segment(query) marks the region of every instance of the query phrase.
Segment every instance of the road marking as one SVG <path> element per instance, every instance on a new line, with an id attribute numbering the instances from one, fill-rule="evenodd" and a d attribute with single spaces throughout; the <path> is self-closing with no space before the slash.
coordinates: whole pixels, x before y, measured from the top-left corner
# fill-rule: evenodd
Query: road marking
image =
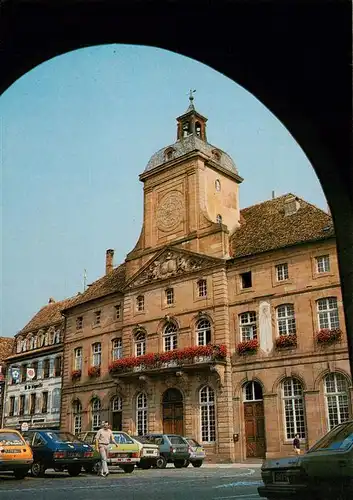
<path id="1" fill-rule="evenodd" d="M 259 486 L 263 484 L 262 481 L 236 481 L 238 482 L 233 482 L 231 483 L 214 486 L 213 488 L 217 489 L 222 488 L 236 487 L 243 486 Z"/>
<path id="2" fill-rule="evenodd" d="M 248 469 L 247 468 L 248 472 L 246 472 L 238 474 L 231 474 L 235 477 L 241 477 L 250 476 L 256 473 L 254 469 Z M 228 479 L 231 476 L 227 475 L 222 475 L 224 476 L 220 476 L 221 479 L 226 478 Z"/>

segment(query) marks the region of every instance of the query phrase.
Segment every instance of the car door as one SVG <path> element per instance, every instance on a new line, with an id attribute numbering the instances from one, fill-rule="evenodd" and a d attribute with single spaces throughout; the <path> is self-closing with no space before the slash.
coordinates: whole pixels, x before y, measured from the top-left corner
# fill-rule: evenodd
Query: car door
<path id="1" fill-rule="evenodd" d="M 34 456 L 34 460 L 42 463 L 48 466 L 52 461 L 52 456 L 53 452 L 48 445 L 44 437 L 37 431 L 33 436 L 32 444 L 32 448 Z"/>

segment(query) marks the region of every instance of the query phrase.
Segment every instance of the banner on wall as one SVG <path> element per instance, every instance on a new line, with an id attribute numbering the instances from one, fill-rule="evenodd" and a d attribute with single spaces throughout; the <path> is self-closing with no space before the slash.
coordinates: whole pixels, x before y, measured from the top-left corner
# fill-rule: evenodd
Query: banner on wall
<path id="1" fill-rule="evenodd" d="M 35 376 L 35 369 L 33 368 L 27 368 L 27 380 L 33 380 Z"/>
<path id="2" fill-rule="evenodd" d="M 19 380 L 20 376 L 20 368 L 16 366 L 15 366 L 11 368 L 11 375 L 13 380 L 17 382 Z"/>

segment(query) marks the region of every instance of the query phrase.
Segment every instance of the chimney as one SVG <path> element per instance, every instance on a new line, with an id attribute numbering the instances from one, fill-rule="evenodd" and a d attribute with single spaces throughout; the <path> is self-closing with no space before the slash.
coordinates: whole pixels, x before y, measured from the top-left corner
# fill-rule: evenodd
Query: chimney
<path id="1" fill-rule="evenodd" d="M 106 258 L 105 273 L 106 275 L 113 271 L 113 266 L 114 250 L 112 249 L 108 249 L 106 252 Z"/>
<path id="2" fill-rule="evenodd" d="M 50 297 L 48 301 L 48 304 L 52 304 L 56 302 L 54 298 L 52 297 Z"/>
<path id="3" fill-rule="evenodd" d="M 291 196 L 284 200 L 284 212 L 285 216 L 293 215 L 293 214 L 297 213 L 300 208 L 300 204 L 297 197 L 293 196 Z"/>
<path id="4" fill-rule="evenodd" d="M 276 198 L 275 197 L 275 192 L 276 191 L 272 190 L 272 199 Z"/>

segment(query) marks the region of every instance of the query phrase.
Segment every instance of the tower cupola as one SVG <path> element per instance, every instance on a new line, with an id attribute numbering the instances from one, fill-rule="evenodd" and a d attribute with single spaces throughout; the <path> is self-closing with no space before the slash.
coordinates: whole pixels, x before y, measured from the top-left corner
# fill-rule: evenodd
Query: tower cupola
<path id="1" fill-rule="evenodd" d="M 182 140 L 192 135 L 197 137 L 206 142 L 207 142 L 206 133 L 206 126 L 207 118 L 198 113 L 195 108 L 193 103 L 195 90 L 190 90 L 189 97 L 190 102 L 188 108 L 185 113 L 177 118 L 177 140 Z"/>

